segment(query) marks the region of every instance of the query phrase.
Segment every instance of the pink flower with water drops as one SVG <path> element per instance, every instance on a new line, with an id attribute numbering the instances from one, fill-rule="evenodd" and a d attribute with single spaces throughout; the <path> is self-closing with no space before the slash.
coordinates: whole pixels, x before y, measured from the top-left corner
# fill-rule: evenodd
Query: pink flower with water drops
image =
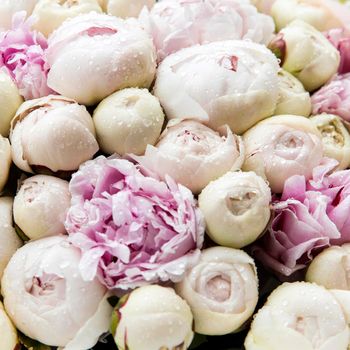
<path id="1" fill-rule="evenodd" d="M 34 22 L 33 18 L 26 19 L 26 12 L 19 12 L 14 15 L 12 22 L 12 29 L 0 33 L 0 68 L 11 76 L 18 88 L 21 95 L 27 100 L 45 96 L 54 92 L 47 85 L 47 79 L 48 69 L 46 59 L 44 52 L 47 47 L 47 42 L 45 38 L 42 34 L 31 29 Z"/>
<path id="2" fill-rule="evenodd" d="M 151 10 L 144 9 L 141 13 L 139 19 L 140 22 L 152 37 L 157 50 L 158 60 L 160 61 L 170 54 L 178 51 L 186 47 L 218 41 L 240 39 L 245 39 L 259 43 L 266 44 L 271 40 L 274 30 L 274 23 L 270 17 L 257 12 L 257 9 L 247 0 L 182 0 L 178 1 L 170 0 L 163 0 L 155 4 Z"/>
<path id="3" fill-rule="evenodd" d="M 340 64 L 338 70 L 338 74 L 350 73 L 350 34 L 345 34 L 345 30 L 340 28 L 335 28 L 325 33 L 328 40 L 338 49 L 340 56 Z"/>
<path id="4" fill-rule="evenodd" d="M 204 221 L 191 191 L 183 186 L 178 184 L 168 176 L 162 181 L 155 176 L 151 177 L 148 171 L 124 159 L 108 158 L 101 156 L 83 164 L 78 172 L 74 174 L 70 183 L 70 191 L 72 195 L 72 204 L 67 216 L 66 227 L 71 242 L 82 251 L 80 270 L 85 280 L 90 281 L 97 276 L 108 288 L 126 290 L 152 283 L 172 281 L 177 282 L 182 279 L 187 269 L 198 261 L 204 238 Z"/>
<path id="5" fill-rule="evenodd" d="M 335 77 L 314 94 L 312 95 L 313 115 L 317 114 L 326 113 L 333 114 L 337 115 L 347 122 L 350 122 L 350 73 L 333 76 Z"/>

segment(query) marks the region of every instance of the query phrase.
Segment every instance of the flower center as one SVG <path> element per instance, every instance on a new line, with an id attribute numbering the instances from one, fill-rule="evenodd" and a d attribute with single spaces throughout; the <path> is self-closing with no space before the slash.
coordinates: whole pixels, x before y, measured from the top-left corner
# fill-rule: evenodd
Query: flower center
<path id="1" fill-rule="evenodd" d="M 233 195 L 232 194 L 226 198 L 227 207 L 228 207 L 232 214 L 238 216 L 242 215 L 249 210 L 250 210 L 256 200 L 257 196 L 258 195 L 254 192 L 247 192 L 245 193 Z"/>
<path id="2" fill-rule="evenodd" d="M 47 300 L 47 304 L 53 305 L 57 305 L 61 301 L 65 299 L 65 295 L 66 283 L 65 279 L 57 275 L 44 273 L 40 276 L 34 276 L 26 282 L 26 291 L 34 297 L 37 298 L 44 298 Z"/>
<path id="3" fill-rule="evenodd" d="M 326 144 L 330 144 L 339 147 L 343 147 L 344 145 L 344 138 L 341 132 L 337 126 L 335 122 L 330 122 L 329 124 L 320 126 L 318 128 L 322 135 L 323 139 L 323 140 Z"/>
<path id="4" fill-rule="evenodd" d="M 320 333 L 320 331 L 317 318 L 312 316 L 298 316 L 296 319 L 295 330 L 306 337 L 306 338 L 310 340 L 313 345 L 313 348 L 318 349 L 322 342 L 322 336 Z"/>
<path id="5" fill-rule="evenodd" d="M 227 276 L 221 275 L 213 278 L 208 281 L 207 286 L 207 294 L 209 298 L 216 301 L 223 302 L 229 298 L 231 294 L 231 285 L 230 280 Z"/>

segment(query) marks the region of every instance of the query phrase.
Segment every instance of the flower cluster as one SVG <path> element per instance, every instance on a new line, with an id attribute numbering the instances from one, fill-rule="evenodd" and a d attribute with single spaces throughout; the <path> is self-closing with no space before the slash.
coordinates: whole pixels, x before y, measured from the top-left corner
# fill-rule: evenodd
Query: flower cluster
<path id="1" fill-rule="evenodd" d="M 60 350 L 112 349 L 179 350 L 206 348 L 222 349 L 222 342 L 235 349 L 258 350 L 288 350 L 348 350 L 350 344 L 350 7 L 340 0 L 21 0 L 0 2 L 0 350 L 56 348 Z"/>

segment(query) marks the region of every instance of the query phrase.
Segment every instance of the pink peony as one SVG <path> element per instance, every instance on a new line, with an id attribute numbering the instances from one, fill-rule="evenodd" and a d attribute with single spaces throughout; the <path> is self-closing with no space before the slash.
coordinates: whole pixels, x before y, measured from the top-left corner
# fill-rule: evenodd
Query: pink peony
<path id="1" fill-rule="evenodd" d="M 350 36 L 345 34 L 343 29 L 339 28 L 335 28 L 337 29 L 332 29 L 326 33 L 325 34 L 328 40 L 338 49 L 340 56 L 341 59 L 340 64 L 338 70 L 339 73 L 342 74 L 350 72 Z"/>
<path id="2" fill-rule="evenodd" d="M 93 280 L 96 274 L 108 288 L 128 289 L 151 283 L 170 280 L 178 283 L 183 277 L 187 269 L 198 261 L 204 233 L 204 221 L 191 192 L 186 188 L 175 183 L 171 178 L 167 177 L 165 182 L 148 176 L 145 170 L 127 160 L 101 157 L 85 163 L 73 177 L 70 184 L 70 189 L 72 196 L 72 204 L 67 217 L 66 226 L 71 242 L 82 250 L 83 254 L 80 269 L 85 280 Z"/>
<path id="3" fill-rule="evenodd" d="M 145 9 L 141 12 L 139 20 L 148 32 L 152 35 L 157 51 L 159 60 L 163 59 L 170 54 L 180 50 L 180 49 L 198 44 L 202 44 L 217 41 L 237 39 L 247 39 L 259 43 L 267 44 L 272 37 L 274 30 L 273 19 L 263 14 L 258 13 L 256 8 L 247 0 L 182 0 L 178 1 L 170 0 L 164 0 L 155 4 L 151 10 Z"/>
<path id="4" fill-rule="evenodd" d="M 325 159 L 322 165 L 314 169 L 313 178 L 306 182 L 304 176 L 293 176 L 286 181 L 281 199 L 272 204 L 275 216 L 269 228 L 268 232 L 253 249 L 254 256 L 262 261 L 264 265 L 282 275 L 289 276 L 295 272 L 302 269 L 323 249 L 333 244 L 341 244 L 350 242 L 350 218 L 348 214 L 350 210 L 350 170 L 336 171 L 329 174 L 337 165 L 337 161 L 330 159 Z"/>
<path id="5" fill-rule="evenodd" d="M 350 73 L 347 74 L 335 76 L 329 83 L 324 86 L 312 96 L 313 114 L 327 113 L 334 114 L 339 116 L 345 120 L 350 122 Z"/>
<path id="6" fill-rule="evenodd" d="M 44 54 L 44 51 L 47 47 L 47 42 L 45 38 L 41 33 L 31 30 L 31 25 L 34 23 L 32 18 L 26 20 L 26 12 L 19 12 L 14 15 L 12 23 L 12 29 L 5 32 L 0 32 L 0 68 L 9 74 L 18 86 L 21 95 L 27 100 L 42 97 L 48 95 L 53 92 L 47 85 L 47 75 L 48 71 Z"/>

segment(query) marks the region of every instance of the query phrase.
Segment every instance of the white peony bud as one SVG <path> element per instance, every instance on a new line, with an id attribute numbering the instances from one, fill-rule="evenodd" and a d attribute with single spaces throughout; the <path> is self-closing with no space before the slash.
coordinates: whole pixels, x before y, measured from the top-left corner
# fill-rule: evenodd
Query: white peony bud
<path id="1" fill-rule="evenodd" d="M 183 281 L 177 284 L 175 288 L 178 294 L 185 299 L 190 306 L 194 317 L 195 332 L 208 335 L 224 335 L 239 330 L 242 325 L 252 316 L 258 300 L 258 284 L 256 268 L 253 259 L 243 251 L 224 247 L 213 247 L 202 251 L 201 259 L 198 264 L 188 271 Z"/>
<path id="2" fill-rule="evenodd" d="M 156 53 L 152 40 L 136 19 L 125 20 L 109 15 L 97 13 L 88 13 L 67 20 L 50 36 L 46 53 L 47 61 L 50 68 L 48 75 L 48 86 L 60 94 L 74 99 L 78 102 L 85 105 L 94 105 L 118 90 L 130 87 L 149 88 L 154 80 L 156 69 Z"/>
<path id="3" fill-rule="evenodd" d="M 276 109 L 274 113 L 276 115 L 280 115 L 284 114 L 304 116 L 307 117 L 310 115 L 312 108 L 310 95 L 304 88 L 301 82 L 293 76 L 293 75 L 282 69 L 281 69 L 278 75 L 279 81 L 279 97 Z"/>
<path id="4" fill-rule="evenodd" d="M 109 14 L 113 15 L 117 17 L 125 18 L 132 17 L 137 17 L 141 11 L 145 6 L 150 10 L 155 3 L 155 0 L 99 0 L 103 5 L 104 10 Z"/>
<path id="5" fill-rule="evenodd" d="M 349 273 L 350 269 L 350 244 L 345 244 L 341 246 L 333 246 L 325 250 L 315 257 L 309 266 L 306 275 L 306 280 L 310 282 L 314 282 L 327 288 L 328 289 L 350 290 L 350 277 Z"/>
<path id="6" fill-rule="evenodd" d="M 8 139 L 3 137 L 0 134 L 0 188 L 0 192 L 2 191 L 4 187 L 7 182 L 11 165 L 12 161 L 11 152 L 11 147 Z"/>
<path id="7" fill-rule="evenodd" d="M 89 349 L 95 345 L 100 335 L 108 330 L 110 317 L 112 310 L 106 298 L 106 290 L 97 279 L 87 282 L 83 280 L 79 272 L 79 265 L 81 257 L 80 251 L 69 244 L 65 236 L 55 236 L 28 243 L 18 250 L 11 259 L 5 270 L 1 284 L 5 309 L 15 325 L 22 333 L 46 345 L 64 347 L 65 350 L 84 350 Z"/>
<path id="8" fill-rule="evenodd" d="M 184 119 L 188 118 L 197 119 L 215 130 L 224 125 L 228 125 L 234 133 L 241 134 L 247 130 L 259 121 L 273 114 L 278 98 L 278 75 L 279 67 L 277 59 L 265 46 L 242 40 L 227 40 L 189 47 L 179 51 L 165 58 L 159 65 L 154 89 L 154 93 L 159 99 L 167 117 L 171 119 Z"/>
<path id="9" fill-rule="evenodd" d="M 78 15 L 86 13 L 93 12 L 101 13 L 102 10 L 97 0 L 65 0 L 61 1 L 53 0 L 39 0 L 34 8 L 33 13 L 37 20 L 33 27 L 42 33 L 47 37 L 65 21 L 66 19 L 78 16 Z"/>
<path id="10" fill-rule="evenodd" d="M 313 91 L 325 84 L 337 71 L 340 63 L 340 56 L 337 50 L 328 40 L 324 35 L 309 24 L 300 20 L 295 20 L 286 27 L 282 29 L 269 45 L 270 49 L 275 52 L 277 56 L 281 59 L 282 68 L 292 74 L 302 82 L 307 91 Z"/>
<path id="11" fill-rule="evenodd" d="M 158 174 L 163 180 L 168 174 L 176 181 L 187 187 L 194 193 L 198 193 L 211 181 L 225 174 L 227 171 L 240 169 L 244 160 L 244 148 L 242 140 L 239 136 L 233 135 L 227 126 L 223 133 L 216 132 L 195 120 L 175 120 L 170 121 L 155 147 L 148 146 L 144 157 L 136 157 L 141 164 Z"/>
<path id="12" fill-rule="evenodd" d="M 186 350 L 190 345 L 193 338 L 193 333 L 192 329 L 193 319 L 190 309 L 187 303 L 176 294 L 173 289 L 154 285 L 139 288 L 135 290 L 129 295 L 123 298 L 115 311 L 114 318 L 114 325 L 112 322 L 112 333 L 119 350 L 124 350 L 131 349 L 144 350 L 177 349 Z"/>
<path id="13" fill-rule="evenodd" d="M 2 71 L 0 71 L 0 135 L 7 137 L 9 134 L 11 123 L 11 121 L 15 115 L 18 108 L 22 104 L 23 100 L 16 85 L 13 81 L 9 75 Z"/>
<path id="14" fill-rule="evenodd" d="M 13 220 L 12 216 L 13 212 L 13 199 L 9 197 L 0 197 L 0 280 L 4 270 L 8 262 L 17 249 L 23 244 L 17 235 L 14 227 L 13 226 Z M 0 345 L 1 343 L 1 336 L 0 338 Z M 0 349 L 2 349 L 1 345 Z"/>
<path id="15" fill-rule="evenodd" d="M 314 167 L 319 165 L 323 156 L 323 149 L 321 135 L 317 129 L 309 119 L 301 116 L 294 116 L 284 115 L 269 118 L 259 123 L 245 133 L 243 137 L 246 150 L 246 158 L 243 166 L 243 170 L 248 171 L 253 171 L 268 181 L 273 192 L 278 193 L 282 192 L 285 180 L 294 175 L 304 175 L 308 180 L 311 176 Z"/>
<path id="16" fill-rule="evenodd" d="M 147 89 L 128 88 L 115 93 L 103 100 L 94 111 L 93 118 L 96 130 L 98 143 L 103 151 L 108 154 L 116 153 L 123 155 L 130 153 L 138 155 L 144 154 L 148 144 L 152 145 L 156 143 L 160 135 L 164 120 L 164 114 L 157 98 L 149 93 Z"/>
<path id="17" fill-rule="evenodd" d="M 1 302 L 0 303 L 0 330 L 1 334 L 0 339 L 0 349 L 3 350 L 16 350 L 19 342 L 18 339 L 17 332 L 11 321 L 7 315 L 5 311 Z"/>
<path id="18" fill-rule="evenodd" d="M 99 148 L 95 136 L 95 131 L 92 119 L 84 106 L 78 104 L 73 100 L 60 96 L 51 95 L 42 98 L 28 101 L 22 104 L 13 120 L 10 137 L 12 148 L 13 161 L 21 170 L 32 173 L 35 171 L 41 172 L 43 168 L 48 169 L 52 172 L 65 171 L 72 171 L 78 169 L 81 163 L 92 158 Z"/>
<path id="19" fill-rule="evenodd" d="M 241 248 L 253 242 L 262 234 L 268 223 L 270 218 L 270 208 L 271 194 L 270 189 L 264 180 L 253 172 L 229 172 L 216 180 L 211 182 L 202 192 L 199 197 L 199 206 L 204 216 L 206 223 L 206 232 L 214 242 L 220 245 L 236 248 Z"/>
<path id="20" fill-rule="evenodd" d="M 319 114 L 321 115 L 312 116 L 310 119 L 315 125 L 321 133 L 322 137 L 324 151 L 324 155 L 327 157 L 336 159 L 339 163 L 339 164 L 337 169 L 342 170 L 348 168 L 350 164 L 350 136 L 348 131 L 342 122 L 341 118 L 335 115 L 327 114 Z"/>
<path id="21" fill-rule="evenodd" d="M 286 350 L 346 350 L 349 342 L 349 329 L 341 306 L 333 295 L 323 287 L 314 284 L 302 282 L 286 283 L 276 289 L 269 297 L 266 303 L 255 316 L 244 344 L 246 350 Z"/>
<path id="22" fill-rule="evenodd" d="M 333 246 L 326 249 L 314 258 L 309 266 L 305 277 L 307 281 L 316 283 L 325 287 L 330 291 L 341 305 L 347 320 L 348 324 L 350 324 L 350 250 L 350 244 L 348 243 L 341 246 Z"/>
<path id="23" fill-rule="evenodd" d="M 15 222 L 28 238 L 33 239 L 38 239 L 47 236 L 62 234 L 66 232 L 64 225 L 67 212 L 70 206 L 69 182 L 51 176 L 41 175 L 37 175 L 24 180 L 15 198 L 13 210 Z"/>

